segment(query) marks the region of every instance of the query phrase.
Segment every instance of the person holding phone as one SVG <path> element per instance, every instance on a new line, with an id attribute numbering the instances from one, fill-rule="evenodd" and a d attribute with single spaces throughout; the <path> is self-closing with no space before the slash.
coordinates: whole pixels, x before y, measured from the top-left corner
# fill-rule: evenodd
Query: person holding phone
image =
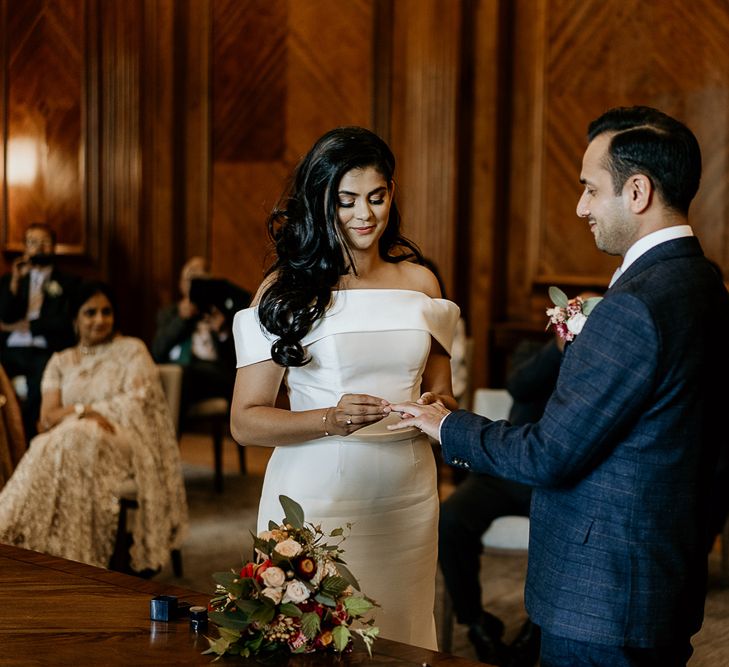
<path id="1" fill-rule="evenodd" d="M 27 397 L 22 402 L 23 421 L 28 439 L 35 435 L 40 408 L 40 382 L 45 365 L 53 352 L 62 350 L 74 344 L 73 326 L 68 310 L 68 300 L 79 279 L 61 272 L 54 266 L 56 239 L 54 231 L 44 222 L 34 222 L 26 229 L 24 253 L 12 262 L 11 271 L 0 279 L 0 330 L 2 337 L 0 348 L 1 361 L 9 377 L 25 376 L 27 385 Z"/>

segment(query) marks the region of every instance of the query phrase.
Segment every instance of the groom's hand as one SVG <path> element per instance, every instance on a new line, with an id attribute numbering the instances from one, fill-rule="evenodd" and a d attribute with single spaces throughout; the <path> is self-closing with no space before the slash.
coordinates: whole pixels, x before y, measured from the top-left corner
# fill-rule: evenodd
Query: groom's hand
<path id="1" fill-rule="evenodd" d="M 397 430 L 413 426 L 418 428 L 433 439 L 439 442 L 439 429 L 442 419 L 450 413 L 448 409 L 444 407 L 442 403 L 438 401 L 428 404 L 423 404 L 416 402 L 393 403 L 388 406 L 390 410 L 402 414 L 403 418 L 399 423 L 388 426 L 388 430 Z"/>

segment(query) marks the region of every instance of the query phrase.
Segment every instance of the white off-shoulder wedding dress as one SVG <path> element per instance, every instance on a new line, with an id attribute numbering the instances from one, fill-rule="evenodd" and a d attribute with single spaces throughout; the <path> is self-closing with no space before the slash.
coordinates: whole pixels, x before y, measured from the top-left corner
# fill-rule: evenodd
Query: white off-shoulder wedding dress
<path id="1" fill-rule="evenodd" d="M 267 467 L 258 516 L 258 531 L 267 529 L 269 520 L 280 522 L 283 516 L 278 495 L 287 495 L 302 505 L 308 522 L 321 523 L 325 531 L 352 523 L 351 533 L 344 543 L 344 558 L 364 591 L 381 605 L 375 620 L 382 637 L 432 649 L 437 648 L 433 613 L 437 555 L 438 501 L 434 458 L 428 439 L 416 429 L 391 432 L 385 426 L 398 416 L 392 415 L 347 437 L 331 436 L 276 448 Z M 364 393 L 394 401 L 414 401 L 421 395 L 421 380 L 433 337 L 449 352 L 460 310 L 454 303 L 409 290 L 364 289 L 335 292 L 330 309 L 302 341 L 312 359 L 306 366 L 287 369 L 286 379 L 292 411 L 324 408 L 335 405 L 343 393 Z M 270 359 L 271 337 L 262 331 L 255 307 L 237 313 L 233 328 L 239 367 Z"/>

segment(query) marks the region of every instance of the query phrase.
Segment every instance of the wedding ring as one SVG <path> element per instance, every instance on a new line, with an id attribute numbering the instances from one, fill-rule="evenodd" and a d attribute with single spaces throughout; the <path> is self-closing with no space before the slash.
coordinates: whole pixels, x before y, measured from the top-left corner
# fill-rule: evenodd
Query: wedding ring
<path id="1" fill-rule="evenodd" d="M 346 425 L 352 425 L 353 421 L 352 423 L 351 415 L 347 415 Z"/>

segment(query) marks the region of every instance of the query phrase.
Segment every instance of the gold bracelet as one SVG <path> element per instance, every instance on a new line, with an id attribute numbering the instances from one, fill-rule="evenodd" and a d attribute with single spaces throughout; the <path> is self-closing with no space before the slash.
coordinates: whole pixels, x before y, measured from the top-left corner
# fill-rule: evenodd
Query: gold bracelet
<path id="1" fill-rule="evenodd" d="M 327 408 L 322 419 L 324 426 L 324 436 L 330 436 L 330 434 L 327 429 L 327 424 L 326 426 L 329 410 L 332 408 Z"/>

